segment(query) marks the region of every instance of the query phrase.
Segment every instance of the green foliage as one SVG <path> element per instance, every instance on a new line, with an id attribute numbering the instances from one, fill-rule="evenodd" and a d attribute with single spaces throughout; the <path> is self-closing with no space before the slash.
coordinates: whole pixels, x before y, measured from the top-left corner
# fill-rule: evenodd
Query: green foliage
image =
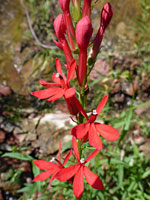
<path id="1" fill-rule="evenodd" d="M 135 23 L 133 24 L 135 25 L 131 26 L 133 30 L 134 30 L 139 33 L 139 40 L 137 44 L 140 45 L 144 42 L 142 41 L 146 42 L 145 41 L 150 39 L 150 1 L 148 0 L 139 0 L 139 3 L 141 8 L 141 12 L 139 16 L 138 16 L 136 20 L 132 21 Z"/>

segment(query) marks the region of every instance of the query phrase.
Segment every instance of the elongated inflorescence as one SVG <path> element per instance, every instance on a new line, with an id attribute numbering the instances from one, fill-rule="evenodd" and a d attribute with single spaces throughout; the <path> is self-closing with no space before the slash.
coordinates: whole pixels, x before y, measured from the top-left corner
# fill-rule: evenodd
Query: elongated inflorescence
<path id="1" fill-rule="evenodd" d="M 96 109 L 92 111 L 90 116 L 86 114 L 87 97 L 89 90 L 88 82 L 87 81 L 90 67 L 93 66 L 101 44 L 105 30 L 109 24 L 113 14 L 112 6 L 109 3 L 105 4 L 102 10 L 101 15 L 100 26 L 93 41 L 91 41 L 93 31 L 91 19 L 92 4 L 92 0 L 83 0 L 83 4 L 80 0 L 72 0 L 72 13 L 70 7 L 71 0 L 58 0 L 63 13 L 57 16 L 54 22 L 54 29 L 56 34 L 57 40 L 55 43 L 64 54 L 66 62 L 65 67 L 66 71 L 63 72 L 61 64 L 58 58 L 56 58 L 56 73 L 53 73 L 52 78 L 52 82 L 48 82 L 43 80 L 39 81 L 46 89 L 32 92 L 32 95 L 40 99 L 45 99 L 51 103 L 61 98 L 64 98 L 70 114 L 74 116 L 77 123 L 71 130 L 72 142 L 72 147 L 71 149 L 62 161 L 61 154 L 61 141 L 59 145 L 58 158 L 52 158 L 50 161 L 38 160 L 33 161 L 36 166 L 43 171 L 35 177 L 33 181 L 43 181 L 50 177 L 50 182 L 57 178 L 60 181 L 67 181 L 73 184 L 73 191 L 76 198 L 80 198 L 84 190 L 84 178 L 91 187 L 101 190 L 104 189 L 101 179 L 88 168 L 86 164 L 91 160 L 102 150 L 103 146 L 101 138 L 104 138 L 109 141 L 116 141 L 119 137 L 118 131 L 114 128 L 107 124 L 103 124 L 96 121 L 98 116 L 103 109 L 108 99 L 108 95 L 104 96 L 98 105 Z M 87 149 L 83 147 L 85 142 L 92 147 L 93 151 L 89 156 L 85 157 Z M 65 166 L 71 156 L 73 164 Z M 90 57 L 88 56 L 89 46 L 92 50 L 92 53 Z M 82 4 L 84 8 L 80 8 Z M 72 87 L 72 79 L 74 84 Z"/>

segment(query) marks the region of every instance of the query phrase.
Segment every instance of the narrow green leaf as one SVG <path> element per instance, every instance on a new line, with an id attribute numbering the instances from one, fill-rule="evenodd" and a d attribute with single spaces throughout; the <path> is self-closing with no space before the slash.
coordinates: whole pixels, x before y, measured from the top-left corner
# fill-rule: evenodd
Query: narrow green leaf
<path id="1" fill-rule="evenodd" d="M 35 160 L 30 156 L 25 154 L 14 152 L 10 152 L 12 153 L 6 153 L 1 156 L 4 157 L 10 157 L 18 159 L 28 161 L 30 161 Z"/>

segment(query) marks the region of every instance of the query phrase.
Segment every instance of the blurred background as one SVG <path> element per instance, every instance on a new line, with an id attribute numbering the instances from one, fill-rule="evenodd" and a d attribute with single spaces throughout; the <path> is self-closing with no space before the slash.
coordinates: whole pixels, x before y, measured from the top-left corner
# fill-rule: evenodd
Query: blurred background
<path id="1" fill-rule="evenodd" d="M 65 153 L 70 146 L 70 129 L 73 123 L 67 110 L 64 100 L 60 100 L 51 104 L 44 100 L 40 100 L 30 95 L 31 92 L 42 88 L 39 84 L 40 78 L 51 82 L 51 76 L 55 69 L 55 58 L 57 57 L 65 64 L 65 58 L 61 50 L 55 49 L 53 41 L 56 37 L 54 32 L 53 25 L 54 20 L 61 11 L 57 0 L 0 0 L 0 158 L 0 199 L 39 199 L 57 199 L 61 200 L 66 199 L 73 199 L 71 187 L 64 191 L 65 185 L 58 186 L 57 181 L 54 183 L 56 190 L 47 188 L 47 183 L 36 183 L 32 184 L 32 179 L 38 172 L 36 167 L 32 165 L 32 159 L 49 159 L 57 153 L 59 141 L 61 139 L 64 147 L 63 152 Z M 150 128 L 150 0 L 110 0 L 114 13 L 111 23 L 105 33 L 100 52 L 90 77 L 90 93 L 88 98 L 89 106 L 89 112 L 94 109 L 105 94 L 109 93 L 109 101 L 100 119 L 118 129 L 121 136 L 114 149 L 114 143 L 109 145 L 99 156 L 104 162 L 97 161 L 97 171 L 99 166 L 102 166 L 99 172 L 107 186 L 105 191 L 98 193 L 91 191 L 92 197 L 87 194 L 83 195 L 82 199 L 126 200 L 135 199 L 141 200 L 150 199 L 150 193 L 148 188 L 150 187 Z M 92 22 L 94 31 L 93 38 L 99 27 L 101 9 L 107 1 L 103 0 L 96 0 L 92 13 Z M 110 155 L 114 160 L 109 159 Z M 108 151 L 112 152 L 111 156 Z"/>

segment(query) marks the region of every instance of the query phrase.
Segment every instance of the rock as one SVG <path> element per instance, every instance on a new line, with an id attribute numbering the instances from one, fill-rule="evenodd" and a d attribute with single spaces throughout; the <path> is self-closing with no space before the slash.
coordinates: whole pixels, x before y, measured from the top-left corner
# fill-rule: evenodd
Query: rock
<path id="1" fill-rule="evenodd" d="M 10 93 L 11 95 L 11 91 L 10 88 L 6 86 L 2 86 L 1 88 L 0 86 L 0 94 L 1 94 L 5 96 L 9 95 Z"/>
<path id="2" fill-rule="evenodd" d="M 135 113 L 139 115 L 140 115 L 144 112 L 149 110 L 150 108 L 150 106 L 143 106 L 141 107 L 140 107 L 136 109 L 135 108 Z"/>
<path id="3" fill-rule="evenodd" d="M 148 138 L 145 143 L 146 144 L 141 145 L 139 148 L 139 150 L 144 152 L 145 156 L 149 158 L 150 160 L 150 147 L 149 149 L 150 145 L 150 141 Z"/>
<path id="4" fill-rule="evenodd" d="M 0 143 L 3 143 L 5 139 L 5 132 L 1 130 L 0 131 Z"/>
<path id="5" fill-rule="evenodd" d="M 1 126 L 5 131 L 10 133 L 13 132 L 13 131 L 15 127 L 13 124 L 5 122 L 5 124 L 4 122 Z"/>
<path id="6" fill-rule="evenodd" d="M 134 138 L 134 140 L 135 144 L 140 145 L 144 143 L 145 141 L 144 137 L 138 137 Z"/>
<path id="7" fill-rule="evenodd" d="M 90 79 L 93 80 L 100 78 L 104 76 L 108 75 L 109 71 L 110 71 L 110 67 L 108 63 L 104 60 L 97 60 L 95 64 L 93 69 L 90 74 Z"/>
<path id="8" fill-rule="evenodd" d="M 35 141 L 37 138 L 37 136 L 35 132 L 30 132 L 27 134 L 25 134 L 25 138 L 24 139 L 27 141 Z M 23 139 L 24 138 L 22 138 L 22 139 Z"/>
<path id="9" fill-rule="evenodd" d="M 2 144 L 0 144 L 0 150 L 11 151 L 12 151 L 12 147 L 8 144 L 4 143 Z"/>
<path id="10" fill-rule="evenodd" d="M 33 120 L 34 122 L 39 121 L 39 123 L 37 127 L 36 132 L 38 139 L 35 140 L 32 144 L 34 147 L 39 148 L 40 148 L 40 152 L 43 154 L 51 154 L 55 153 L 58 149 L 60 140 L 61 140 L 63 145 L 65 144 L 72 139 L 71 135 L 70 134 L 70 128 L 65 124 L 68 123 L 71 125 L 75 125 L 74 124 L 70 118 L 69 120 L 69 116 L 71 115 L 64 113 L 58 112 L 56 113 L 46 114 L 44 117 L 39 120 L 39 118 Z"/>
<path id="11" fill-rule="evenodd" d="M 25 134 L 21 133 L 23 134 L 14 134 L 15 137 L 19 143 L 23 143 L 21 142 L 25 141 L 25 139 L 27 135 L 25 132 Z"/>

